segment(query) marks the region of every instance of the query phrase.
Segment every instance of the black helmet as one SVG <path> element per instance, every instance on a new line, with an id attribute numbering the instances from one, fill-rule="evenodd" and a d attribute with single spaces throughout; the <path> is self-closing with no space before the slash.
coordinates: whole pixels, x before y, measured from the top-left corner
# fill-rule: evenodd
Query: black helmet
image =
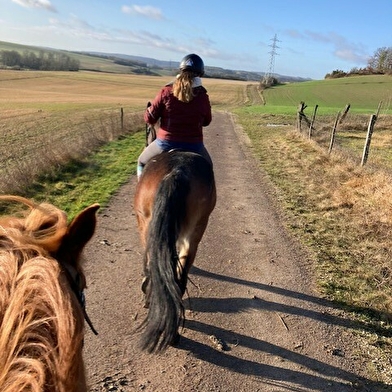
<path id="1" fill-rule="evenodd" d="M 197 76 L 203 76 L 204 74 L 204 64 L 202 59 L 196 54 L 189 54 L 182 59 L 180 65 L 180 70 L 183 71 L 190 71 L 194 72 Z"/>

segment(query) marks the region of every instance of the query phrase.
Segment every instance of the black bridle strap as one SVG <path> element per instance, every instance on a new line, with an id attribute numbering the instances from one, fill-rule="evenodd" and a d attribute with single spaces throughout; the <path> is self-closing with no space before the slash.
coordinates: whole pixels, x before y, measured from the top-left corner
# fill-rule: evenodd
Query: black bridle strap
<path id="1" fill-rule="evenodd" d="M 82 312 L 85 320 L 89 326 L 92 332 L 96 335 L 98 335 L 97 331 L 94 327 L 91 320 L 88 315 L 86 309 L 86 303 L 84 294 L 82 290 L 80 290 L 79 279 L 80 281 L 80 276 L 81 275 L 77 274 L 75 279 L 74 280 L 69 270 L 64 264 L 60 263 L 61 266 L 63 271 L 66 275 L 66 276 L 71 288 L 75 295 L 81 307 Z"/>
<path id="2" fill-rule="evenodd" d="M 79 296 L 77 295 L 78 300 L 81 305 L 82 310 L 83 314 L 85 320 L 89 326 L 92 332 L 96 335 L 98 335 L 98 333 L 96 329 L 94 327 L 91 320 L 88 315 L 86 310 L 85 303 L 84 293 L 82 292 L 81 291 Z"/>

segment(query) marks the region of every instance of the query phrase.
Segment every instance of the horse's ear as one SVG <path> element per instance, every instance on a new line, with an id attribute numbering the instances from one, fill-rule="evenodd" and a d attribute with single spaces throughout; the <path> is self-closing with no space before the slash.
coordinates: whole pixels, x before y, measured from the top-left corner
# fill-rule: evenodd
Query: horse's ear
<path id="1" fill-rule="evenodd" d="M 69 225 L 65 236 L 64 241 L 61 247 L 63 252 L 72 253 L 74 257 L 78 257 L 87 243 L 92 237 L 95 231 L 97 219 L 96 218 L 96 213 L 100 206 L 99 204 L 93 204 L 85 209 L 76 216 Z"/>
<path id="2" fill-rule="evenodd" d="M 72 221 L 68 227 L 67 233 L 74 246 L 79 246 L 77 247 L 83 248 L 92 237 L 95 231 L 96 223 L 96 213 L 100 206 L 100 205 L 96 203 L 88 207 L 78 214 Z"/>

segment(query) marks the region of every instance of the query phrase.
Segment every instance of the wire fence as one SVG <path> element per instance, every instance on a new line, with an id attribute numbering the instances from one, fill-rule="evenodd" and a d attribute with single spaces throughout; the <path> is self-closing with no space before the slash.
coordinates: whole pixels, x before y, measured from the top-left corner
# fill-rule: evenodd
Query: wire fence
<path id="1" fill-rule="evenodd" d="M 306 102 L 300 102 L 297 111 L 297 131 L 312 140 L 316 142 L 327 150 L 329 155 L 336 151 L 338 151 L 348 156 L 359 165 L 363 166 L 369 163 L 378 166 L 384 166 L 388 171 L 392 170 L 392 116 L 387 114 L 382 113 L 389 109 L 385 107 L 391 103 L 389 101 L 384 105 L 381 101 L 374 113 L 370 115 L 356 114 L 349 110 L 353 108 L 348 104 L 334 115 L 326 115 L 320 116 L 317 114 L 319 107 L 317 104 L 313 109 L 311 115 L 304 114 L 307 107 Z"/>
<path id="2" fill-rule="evenodd" d="M 125 113 L 123 108 L 108 108 L 88 112 L 74 113 L 70 115 L 55 113 L 34 112 L 15 118 L 2 118 L 1 129 L 2 141 L 0 145 L 0 175 L 2 179 L 0 186 L 0 193 L 21 192 L 42 174 L 49 174 L 72 160 L 80 160 L 104 144 L 120 137 L 140 130 L 144 124 L 142 114 L 129 111 Z"/>

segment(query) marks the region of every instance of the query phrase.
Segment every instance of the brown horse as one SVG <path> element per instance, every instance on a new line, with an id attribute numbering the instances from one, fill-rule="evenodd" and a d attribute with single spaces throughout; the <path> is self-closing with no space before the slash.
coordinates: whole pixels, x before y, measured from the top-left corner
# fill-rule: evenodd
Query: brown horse
<path id="1" fill-rule="evenodd" d="M 82 354 L 84 326 L 83 290 L 85 286 L 85 280 L 80 263 L 81 252 L 94 233 L 96 222 L 96 215 L 99 205 L 95 204 L 85 209 L 68 225 L 65 213 L 50 204 L 38 204 L 19 196 L 0 196 L 0 201 L 9 201 L 21 203 L 29 207 L 29 213 L 5 217 L 0 217 L 0 391 L 5 392 L 27 391 L 32 392 L 83 392 L 87 390 Z"/>
<path id="2" fill-rule="evenodd" d="M 147 316 L 142 325 L 141 348 L 150 352 L 163 351 L 167 346 L 174 343 L 178 335 L 178 329 L 184 318 L 184 309 L 181 301 L 187 285 L 188 273 L 194 261 L 198 247 L 207 226 L 209 217 L 215 206 L 216 194 L 214 175 L 212 167 L 202 156 L 191 152 L 174 151 L 163 153 L 152 159 L 146 166 L 138 183 L 134 200 L 134 207 L 142 242 L 145 249 L 143 290 L 146 296 Z"/>

